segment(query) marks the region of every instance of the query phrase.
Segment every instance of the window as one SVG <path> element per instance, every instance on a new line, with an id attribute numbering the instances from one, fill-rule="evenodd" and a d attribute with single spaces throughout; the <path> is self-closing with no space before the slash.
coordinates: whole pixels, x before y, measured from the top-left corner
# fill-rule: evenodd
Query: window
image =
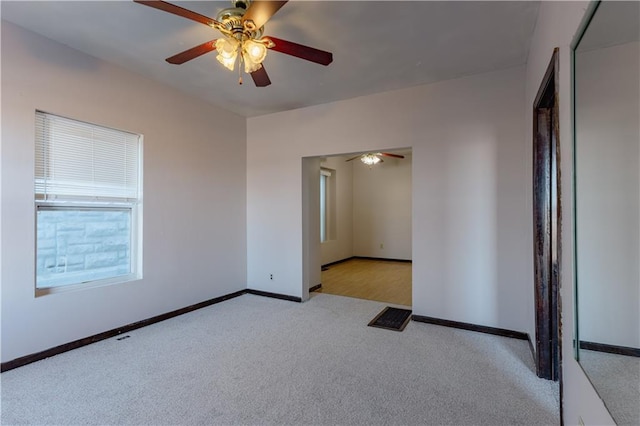
<path id="1" fill-rule="evenodd" d="M 335 170 L 333 170 L 322 168 L 320 178 L 320 239 L 322 243 L 335 238 L 334 232 L 335 214 Z"/>
<path id="2" fill-rule="evenodd" d="M 141 166 L 142 136 L 69 119 L 36 111 L 35 172 L 36 242 L 36 294 L 47 294 L 58 290 L 131 280 L 141 277 L 140 257 L 141 245 L 139 241 L 141 209 Z"/>
<path id="3" fill-rule="evenodd" d="M 320 184 L 320 238 L 321 242 L 325 242 L 327 239 L 327 199 L 328 179 L 331 175 L 330 171 L 325 169 L 321 169 Z"/>

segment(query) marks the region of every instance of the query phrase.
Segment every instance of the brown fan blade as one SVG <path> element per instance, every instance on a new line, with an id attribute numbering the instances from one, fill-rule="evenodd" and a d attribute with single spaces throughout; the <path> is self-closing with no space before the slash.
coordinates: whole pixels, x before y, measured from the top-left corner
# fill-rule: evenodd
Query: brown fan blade
<path id="1" fill-rule="evenodd" d="M 167 2 L 159 0 L 133 0 L 134 2 L 183 17 L 203 24 L 213 28 L 215 24 L 219 24 L 216 20 Z"/>
<path id="2" fill-rule="evenodd" d="M 248 26 L 248 20 L 253 22 L 251 30 L 260 28 L 288 1 L 266 1 L 254 0 L 244 14 L 242 19 L 246 29 Z"/>
<path id="3" fill-rule="evenodd" d="M 251 76 L 257 88 L 258 87 L 265 87 L 271 84 L 271 82 L 267 73 L 264 67 L 264 65 L 262 65 L 259 69 L 251 73 Z"/>
<path id="4" fill-rule="evenodd" d="M 356 159 L 362 157 L 362 154 L 358 155 L 354 157 L 350 158 L 344 161 L 348 162 Z"/>
<path id="5" fill-rule="evenodd" d="M 212 51 L 216 49 L 216 40 L 212 40 L 177 54 L 173 56 L 166 59 L 167 62 L 173 64 L 182 64 L 186 62 L 196 58 L 204 54 Z"/>
<path id="6" fill-rule="evenodd" d="M 326 66 L 330 64 L 333 60 L 332 53 L 320 50 L 292 42 L 269 36 L 265 38 L 268 38 L 276 44 L 271 49 L 279 52 L 303 59 Z"/>
<path id="7" fill-rule="evenodd" d="M 377 155 L 387 156 L 389 157 L 402 158 L 406 158 L 402 155 L 389 153 L 381 152 L 383 153 L 378 153 Z"/>

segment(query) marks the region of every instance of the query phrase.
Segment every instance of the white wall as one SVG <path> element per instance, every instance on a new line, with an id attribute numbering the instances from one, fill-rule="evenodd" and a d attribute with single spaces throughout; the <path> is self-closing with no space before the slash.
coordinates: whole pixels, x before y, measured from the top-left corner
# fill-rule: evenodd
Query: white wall
<path id="1" fill-rule="evenodd" d="M 246 282 L 245 119 L 184 96 L 173 90 L 2 21 L 2 156 L 1 160 L 2 258 L 2 358 L 3 362 L 245 288 Z M 144 134 L 144 155 L 143 280 L 34 298 L 34 205 L 33 186 L 34 164 L 34 113 L 37 109 L 94 123 Z"/>
<path id="2" fill-rule="evenodd" d="M 636 42 L 612 47 L 582 52 L 576 55 L 576 145 L 577 200 L 576 225 L 578 241 L 577 256 L 579 296 L 579 338 L 585 341 L 640 348 L 640 236 L 639 231 L 640 160 L 639 56 L 640 44 Z"/>
<path id="3" fill-rule="evenodd" d="M 302 297 L 302 237 L 300 167 L 302 157 L 411 147 L 414 161 L 412 199 L 413 310 L 416 314 L 524 331 L 528 325 L 527 311 L 532 285 L 531 260 L 531 214 L 527 201 L 530 196 L 530 176 L 523 172 L 531 161 L 530 141 L 524 141 L 524 113 L 523 68 L 507 70 L 248 119 L 247 128 L 247 201 L 248 287 Z M 269 280 L 269 273 L 274 273 L 274 280 Z"/>
<path id="4" fill-rule="evenodd" d="M 303 231 L 302 235 L 303 263 L 303 289 L 302 293 L 306 295 L 311 287 L 321 284 L 321 258 L 320 231 L 318 225 L 320 222 L 320 178 L 319 174 L 320 166 L 320 158 L 304 158 L 302 161 L 302 174 L 301 178 L 303 198 L 302 199 L 302 221 Z"/>
<path id="5" fill-rule="evenodd" d="M 562 256 L 561 267 L 562 343 L 563 404 L 564 422 L 568 425 L 577 425 L 580 419 L 587 425 L 613 424 L 613 420 L 579 365 L 574 359 L 573 348 L 574 329 L 573 288 L 573 209 L 571 200 L 573 196 L 572 179 L 572 134 L 570 110 L 571 82 L 570 49 L 571 43 L 589 2 L 576 1 L 574 2 L 542 2 L 533 36 L 526 67 L 525 136 L 528 147 L 532 145 L 532 108 L 535 97 L 555 47 L 559 47 L 559 116 L 562 181 Z M 534 333 L 533 286 L 527 297 L 531 301 L 526 304 L 529 315 L 529 334 Z M 532 233 L 527 233 L 528 247 L 532 247 Z M 527 175 L 531 177 L 531 162 L 529 161 L 526 168 Z M 527 203 L 531 212 L 531 197 L 527 196 Z M 531 273 L 532 265 L 526 272 Z"/>
<path id="6" fill-rule="evenodd" d="M 331 179 L 335 179 L 335 215 L 334 232 L 327 241 L 321 243 L 321 263 L 322 265 L 352 257 L 353 251 L 353 162 L 345 162 L 349 157 L 338 156 L 325 158 L 321 163 L 321 166 L 335 171 Z"/>
<path id="7" fill-rule="evenodd" d="M 353 161 L 353 256 L 411 260 L 412 241 L 411 236 L 411 190 L 412 156 L 407 154 L 403 160 L 384 156 L 384 162 L 370 167 L 359 161 Z"/>

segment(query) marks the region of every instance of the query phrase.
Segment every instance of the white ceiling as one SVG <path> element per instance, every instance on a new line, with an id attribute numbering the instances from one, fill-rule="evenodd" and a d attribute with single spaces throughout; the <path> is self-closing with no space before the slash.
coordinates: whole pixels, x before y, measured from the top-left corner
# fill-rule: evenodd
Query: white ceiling
<path id="1" fill-rule="evenodd" d="M 413 86 L 521 65 L 525 63 L 539 5 L 538 1 L 444 1 L 289 1 L 265 26 L 265 34 L 333 52 L 334 62 L 326 67 L 271 51 L 264 63 L 273 85 L 257 89 L 249 76 L 245 76 L 245 83 L 239 87 L 237 73 L 226 70 L 215 60 L 215 53 L 209 53 L 182 65 L 172 65 L 165 62 L 165 58 L 217 37 L 217 31 L 196 22 L 129 1 L 11 1 L 1 0 L 1 18 L 69 46 L 169 85 L 221 107 L 245 116 L 259 115 Z M 178 5 L 214 18 L 219 10 L 231 6 L 231 1 L 175 1 Z"/>

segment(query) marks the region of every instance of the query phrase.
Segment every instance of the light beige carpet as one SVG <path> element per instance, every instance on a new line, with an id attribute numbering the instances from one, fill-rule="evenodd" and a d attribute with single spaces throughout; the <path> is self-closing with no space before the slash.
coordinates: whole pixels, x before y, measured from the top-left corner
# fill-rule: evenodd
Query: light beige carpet
<path id="1" fill-rule="evenodd" d="M 531 354 L 525 341 L 413 322 L 401 333 L 366 326 L 385 304 L 316 293 L 311 300 L 303 304 L 246 295 L 128 333 L 131 337 L 123 340 L 109 339 L 29 365 L 2 373 L 2 424 L 81 425 L 133 424 L 138 425 L 253 424 L 330 425 L 372 424 L 423 425 L 532 425 L 559 424 L 557 384 L 535 377 Z"/>
<path id="2" fill-rule="evenodd" d="M 580 363 L 592 382 L 598 393 L 605 403 L 616 423 L 621 426 L 625 425 L 634 426 L 640 425 L 640 358 L 580 349 Z"/>

